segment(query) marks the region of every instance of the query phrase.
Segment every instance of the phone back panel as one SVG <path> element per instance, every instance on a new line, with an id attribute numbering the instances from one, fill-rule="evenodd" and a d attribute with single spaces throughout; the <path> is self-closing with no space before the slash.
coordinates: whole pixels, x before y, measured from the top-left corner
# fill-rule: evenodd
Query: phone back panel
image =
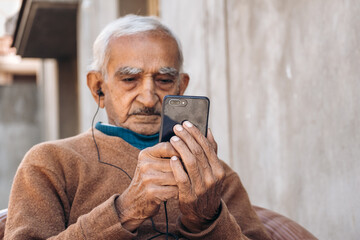
<path id="1" fill-rule="evenodd" d="M 175 96 L 169 95 L 164 98 L 163 104 L 160 134 L 160 142 L 169 141 L 172 136 L 174 135 L 173 128 L 176 124 L 181 124 L 187 120 L 194 124 L 201 132 L 205 136 L 207 135 L 208 121 L 209 108 L 210 102 L 207 97 L 195 96 Z"/>

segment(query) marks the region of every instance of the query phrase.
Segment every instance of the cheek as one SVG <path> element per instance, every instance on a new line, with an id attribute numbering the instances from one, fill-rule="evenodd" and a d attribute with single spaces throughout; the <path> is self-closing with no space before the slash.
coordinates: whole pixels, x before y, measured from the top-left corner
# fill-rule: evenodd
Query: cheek
<path id="1" fill-rule="evenodd" d="M 113 114 L 116 114 L 116 116 L 122 118 L 126 116 L 127 115 L 131 105 L 131 99 L 123 97 L 119 94 L 112 93 L 105 103 L 105 107 L 109 110 L 107 111 Z"/>
<path id="2" fill-rule="evenodd" d="M 171 90 L 167 91 L 163 91 L 159 90 L 157 95 L 159 96 L 161 102 L 162 104 L 163 98 L 167 95 L 179 95 L 180 93 L 180 87 L 178 83 L 176 84 L 175 84 Z"/>
<path id="3" fill-rule="evenodd" d="M 168 95 L 179 95 L 180 94 L 180 90 L 179 85 L 176 85 L 172 90 L 171 92 L 168 92 L 163 96 Z"/>

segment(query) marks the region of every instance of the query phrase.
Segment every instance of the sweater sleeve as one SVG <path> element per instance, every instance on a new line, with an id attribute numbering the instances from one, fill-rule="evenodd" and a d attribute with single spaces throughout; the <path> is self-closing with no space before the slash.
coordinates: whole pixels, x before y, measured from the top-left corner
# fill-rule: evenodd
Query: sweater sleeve
<path id="1" fill-rule="evenodd" d="M 34 158 L 44 158 L 44 151 L 31 150 L 25 157 L 16 174 L 11 192 L 8 210 L 8 217 L 5 230 L 5 240 L 28 239 L 131 239 L 135 237 L 137 233 L 132 233 L 123 228 L 119 220 L 115 206 L 115 202 L 117 195 L 114 195 L 87 213 L 79 217 L 76 222 L 68 226 L 67 219 L 69 219 L 71 204 L 67 197 L 64 178 L 61 178 L 61 169 L 57 172 L 50 168 L 46 168 L 47 164 L 34 164 Z"/>
<path id="2" fill-rule="evenodd" d="M 198 233 L 191 233 L 182 225 L 180 219 L 177 221 L 178 228 L 182 235 L 189 239 L 239 239 L 243 240 L 248 239 L 257 239 L 265 240 L 270 239 L 264 227 L 252 207 L 248 196 L 237 174 L 230 169 L 227 165 L 223 165 L 227 173 L 223 186 L 222 198 L 220 207 L 221 211 L 217 219 L 206 229 Z"/>

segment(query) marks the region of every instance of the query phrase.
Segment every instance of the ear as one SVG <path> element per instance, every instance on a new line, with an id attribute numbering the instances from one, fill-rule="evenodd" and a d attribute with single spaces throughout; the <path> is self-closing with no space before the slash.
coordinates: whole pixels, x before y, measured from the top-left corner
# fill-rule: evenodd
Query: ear
<path id="1" fill-rule="evenodd" d="M 189 75 L 185 73 L 181 73 L 180 76 L 179 94 L 179 95 L 183 95 L 188 85 L 190 79 Z"/>
<path id="2" fill-rule="evenodd" d="M 104 96 L 100 96 L 99 95 L 98 92 L 99 89 L 102 89 L 103 93 L 104 91 L 102 87 L 104 83 L 104 80 L 101 73 L 96 71 L 89 71 L 87 75 L 87 84 L 93 97 L 97 104 L 99 104 L 100 108 L 104 108 Z M 99 98 L 100 97 L 100 104 L 99 102 Z"/>

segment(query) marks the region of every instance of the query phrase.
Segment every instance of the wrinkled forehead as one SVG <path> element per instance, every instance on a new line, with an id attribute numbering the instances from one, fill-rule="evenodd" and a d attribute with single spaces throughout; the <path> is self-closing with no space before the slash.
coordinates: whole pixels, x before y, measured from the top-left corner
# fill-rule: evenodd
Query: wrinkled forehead
<path id="1" fill-rule="evenodd" d="M 114 47 L 119 47 L 123 46 L 124 48 L 129 46 L 134 47 L 135 50 L 141 50 L 143 46 L 147 46 L 157 44 L 159 48 L 170 49 L 179 55 L 180 55 L 180 51 L 178 47 L 177 42 L 172 36 L 165 32 L 156 30 L 150 31 L 116 37 L 112 37 L 109 42 L 108 49 L 112 51 Z M 121 44 L 116 44 L 119 43 Z"/>
<path id="2" fill-rule="evenodd" d="M 157 31 L 152 31 L 148 32 L 140 33 L 110 39 L 108 50 L 109 50 L 108 68 L 112 68 L 113 70 L 125 67 L 131 67 L 145 70 L 148 68 L 160 68 L 167 69 L 164 68 L 175 69 L 179 72 L 180 65 L 179 52 L 177 45 L 176 40 L 167 34 Z"/>

